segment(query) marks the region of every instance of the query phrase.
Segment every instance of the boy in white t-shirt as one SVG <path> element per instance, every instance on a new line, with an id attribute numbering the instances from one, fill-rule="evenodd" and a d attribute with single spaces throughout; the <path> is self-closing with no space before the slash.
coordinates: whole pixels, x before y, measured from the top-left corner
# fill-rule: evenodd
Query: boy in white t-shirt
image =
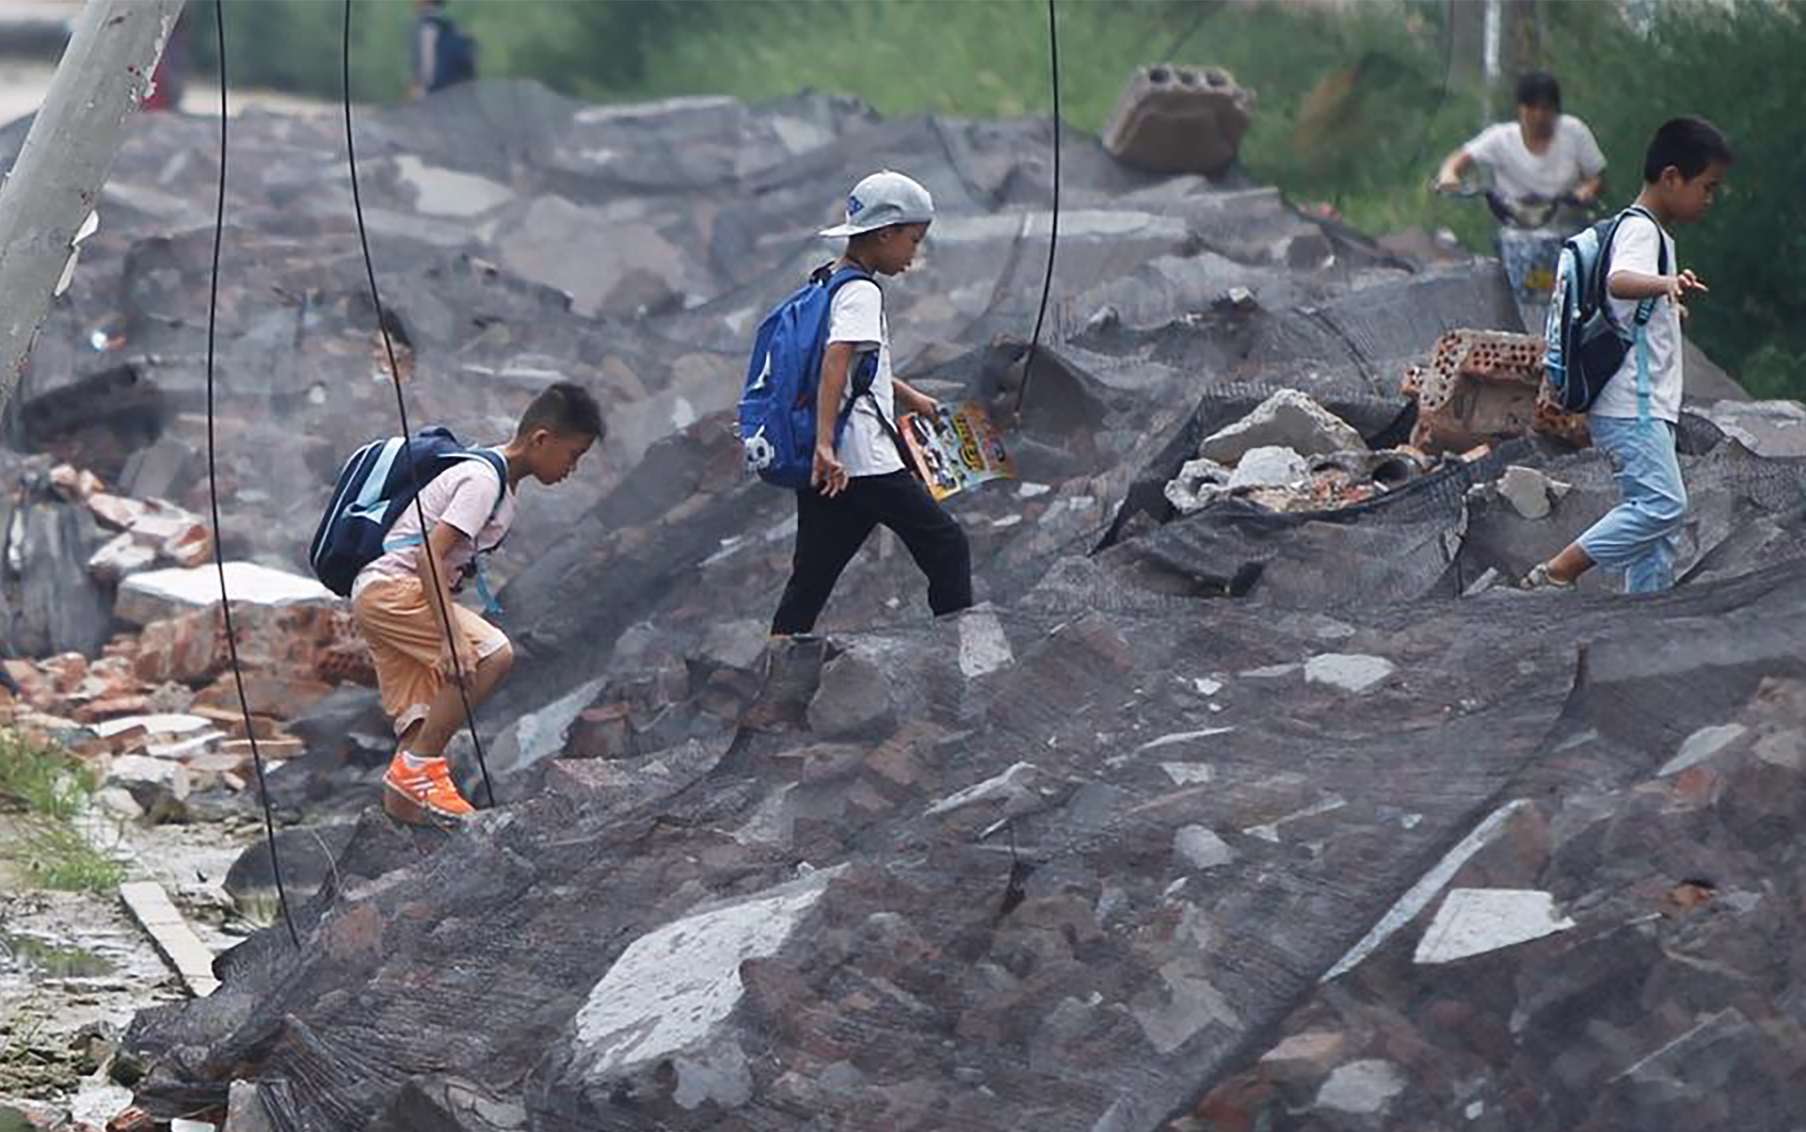
<path id="1" fill-rule="evenodd" d="M 454 821 L 474 811 L 452 780 L 443 749 L 464 720 L 465 702 L 473 708 L 493 692 L 512 666 L 512 648 L 506 636 L 477 613 L 456 603 L 453 594 L 474 570 L 477 556 L 494 549 L 504 538 L 515 516 L 515 492 L 528 476 L 550 486 L 564 480 L 606 429 L 596 402 L 582 386 L 560 381 L 541 391 L 524 411 L 511 441 L 497 449 L 508 471 L 502 482 L 487 459 L 470 459 L 438 475 L 421 489 L 418 498 L 428 531 L 424 541 L 415 509 L 408 506 L 384 538 L 388 551 L 362 569 L 354 582 L 351 596 L 355 621 L 372 654 L 383 704 L 398 736 L 398 748 L 383 779 L 384 812 L 410 825 Z M 448 678 L 463 676 L 463 692 Z"/>
<path id="2" fill-rule="evenodd" d="M 1677 538 L 1688 504 L 1676 453 L 1676 431 L 1683 390 L 1683 324 L 1688 294 L 1709 290 L 1691 269 L 1681 270 L 1668 226 L 1699 221 L 1708 211 L 1733 159 L 1730 144 L 1713 125 L 1695 116 L 1669 120 L 1656 133 L 1646 152 L 1643 190 L 1618 225 L 1611 244 L 1607 285 L 1612 314 L 1620 326 L 1631 328 L 1640 302 L 1654 300 L 1650 317 L 1617 372 L 1607 382 L 1588 414 L 1593 443 L 1609 455 L 1623 500 L 1556 557 L 1534 568 L 1522 583 L 1529 589 L 1564 588 L 1597 563 L 1623 571 L 1627 593 L 1659 592 L 1673 587 Z"/>
<path id="3" fill-rule="evenodd" d="M 1458 187 L 1465 170 L 1476 164 L 1490 171 L 1494 188 L 1509 201 L 1541 200 L 1554 201 L 1568 195 L 1585 204 L 1601 194 L 1606 160 L 1591 131 L 1581 119 L 1561 113 L 1561 88 L 1552 75 L 1534 71 L 1519 78 L 1516 95 L 1516 121 L 1491 125 L 1444 160 L 1437 177 L 1438 187 L 1446 190 Z"/>
<path id="4" fill-rule="evenodd" d="M 809 634 L 841 573 L 877 524 L 894 531 L 928 579 L 928 603 L 936 615 L 957 611 L 973 604 L 969 547 L 962 527 L 905 468 L 896 433 L 897 404 L 909 412 L 931 414 L 939 408 L 935 400 L 894 377 L 882 293 L 876 282 L 852 281 L 839 287 L 832 304 L 817 401 L 819 407 L 811 486 L 797 491 L 798 521 L 792 570 L 771 627 L 774 635 Z M 827 238 L 848 237 L 845 254 L 835 267 L 856 266 L 875 276 L 897 275 L 910 266 L 934 216 L 932 198 L 923 186 L 903 174 L 883 170 L 860 181 L 848 198 L 845 223 L 820 233 Z M 851 402 L 852 410 L 838 447 L 833 437 L 839 409 Z"/>

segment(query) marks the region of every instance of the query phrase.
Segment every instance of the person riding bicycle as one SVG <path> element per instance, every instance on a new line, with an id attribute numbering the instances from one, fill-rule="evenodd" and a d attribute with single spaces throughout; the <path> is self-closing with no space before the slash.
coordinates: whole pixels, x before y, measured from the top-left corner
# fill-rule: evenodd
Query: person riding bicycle
<path id="1" fill-rule="evenodd" d="M 1508 204 L 1557 202 L 1565 198 L 1585 207 L 1603 193 L 1606 161 L 1589 127 L 1577 117 L 1561 113 L 1561 88 L 1553 75 L 1538 71 L 1521 75 L 1516 86 L 1516 121 L 1492 125 L 1443 160 L 1435 186 L 1446 192 L 1461 187 L 1463 175 L 1476 164 L 1491 173 L 1493 188 Z"/>

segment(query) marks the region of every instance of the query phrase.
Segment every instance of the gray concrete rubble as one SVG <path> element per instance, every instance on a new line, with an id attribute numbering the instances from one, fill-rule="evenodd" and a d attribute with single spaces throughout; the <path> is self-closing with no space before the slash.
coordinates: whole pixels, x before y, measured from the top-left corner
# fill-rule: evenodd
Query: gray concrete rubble
<path id="1" fill-rule="evenodd" d="M 1198 456 L 1233 465 L 1254 448 L 1277 446 L 1305 455 L 1325 455 L 1346 451 L 1366 449 L 1366 445 L 1359 433 L 1306 395 L 1295 390 L 1280 390 L 1264 401 L 1249 415 L 1205 438 L 1199 447 Z"/>
<path id="2" fill-rule="evenodd" d="M 1158 177 L 1067 131 L 1059 273 L 1028 389 L 1022 383 L 1049 230 L 1049 121 L 882 120 L 858 103 L 812 96 L 756 107 L 717 98 L 604 109 L 497 82 L 361 117 L 377 260 L 405 340 L 413 416 L 494 437 L 526 396 L 557 374 L 591 383 L 617 429 L 579 484 L 524 496 L 499 595 L 518 662 L 478 719 L 499 803 L 450 833 L 399 828 L 372 804 L 392 741 L 326 603 L 246 604 L 260 687 L 302 749 L 269 775 L 278 815 L 329 827 L 296 855 L 300 949 L 267 930 L 218 957 L 216 993 L 139 1014 L 124 1043 L 150 1067 L 134 1098 L 154 1118 L 224 1118 L 238 1080 L 272 1127 L 338 1130 L 1065 1129 L 1110 1131 L 1676 1128 L 1790 1132 L 1797 1123 L 1806 908 L 1789 831 L 1802 821 L 1803 461 L 1742 442 L 1687 405 L 1677 431 L 1691 502 L 1672 593 L 1625 601 L 1603 573 L 1558 596 L 1476 583 L 1521 576 L 1617 501 L 1608 460 L 1526 426 L 1430 452 L 1399 373 L 1507 368 L 1513 412 L 1533 400 L 1508 288 L 1490 260 L 1416 267 L 1230 173 Z M 906 551 L 882 531 L 848 567 L 813 637 L 765 638 L 791 560 L 795 500 L 744 476 L 730 412 L 751 327 L 829 249 L 811 238 L 858 176 L 884 164 L 920 175 L 942 207 L 919 266 L 885 289 L 900 371 L 940 398 L 985 401 L 1005 429 L 1021 475 L 950 499 L 972 549 L 978 608 L 933 619 Z M 293 573 L 340 455 L 388 417 L 330 123 L 247 115 L 227 253 L 226 555 Z M 33 399 L 129 358 L 166 401 L 162 424 L 115 473 L 194 513 L 198 324 L 207 266 L 207 122 L 140 122 L 74 283 L 33 363 Z M 92 665 L 165 715 L 218 709 L 214 610 L 165 607 L 119 660 L 43 656 L 22 667 L 68 713 L 93 700 Z M 62 499 L 55 555 L 78 578 L 113 531 Z M 1276 486 L 1228 486 L 1262 447 L 1284 451 Z M 150 704 L 139 674 L 165 676 L 196 702 Z M 262 861 L 247 857 L 232 884 L 267 900 Z M 471 787 L 471 747 L 451 755 Z"/>

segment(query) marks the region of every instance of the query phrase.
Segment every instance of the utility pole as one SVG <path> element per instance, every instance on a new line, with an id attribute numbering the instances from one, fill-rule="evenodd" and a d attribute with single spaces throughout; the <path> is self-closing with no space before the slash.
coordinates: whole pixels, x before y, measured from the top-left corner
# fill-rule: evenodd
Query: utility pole
<path id="1" fill-rule="evenodd" d="M 125 131 L 126 118 L 136 110 L 182 8 L 184 0 L 86 0 L 17 160 L 0 190 L 0 409 L 13 394 L 37 331 L 47 315 L 53 292 L 71 252 L 75 235 L 96 207 Z"/>

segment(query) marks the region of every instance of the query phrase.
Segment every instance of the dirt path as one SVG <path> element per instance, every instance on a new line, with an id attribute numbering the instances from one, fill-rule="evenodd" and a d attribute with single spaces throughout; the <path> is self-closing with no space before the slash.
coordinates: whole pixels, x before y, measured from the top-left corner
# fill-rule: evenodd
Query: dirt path
<path id="1" fill-rule="evenodd" d="M 100 1071 L 112 1044 L 138 1010 L 187 996 L 185 988 L 120 902 L 117 893 L 62 892 L 31 889 L 20 865 L 0 848 L 0 1100 L 37 1100 L 70 1107 L 74 1116 L 100 1126 L 129 1102 L 129 1093 L 109 1083 Z M 230 864 L 259 831 L 253 823 L 239 821 L 144 828 L 100 819 L 87 822 L 90 838 L 126 864 L 128 880 L 156 880 L 164 886 L 202 940 L 218 953 L 250 930 L 220 885 Z M 0 846 L 16 845 L 22 819 L 0 814 Z"/>

